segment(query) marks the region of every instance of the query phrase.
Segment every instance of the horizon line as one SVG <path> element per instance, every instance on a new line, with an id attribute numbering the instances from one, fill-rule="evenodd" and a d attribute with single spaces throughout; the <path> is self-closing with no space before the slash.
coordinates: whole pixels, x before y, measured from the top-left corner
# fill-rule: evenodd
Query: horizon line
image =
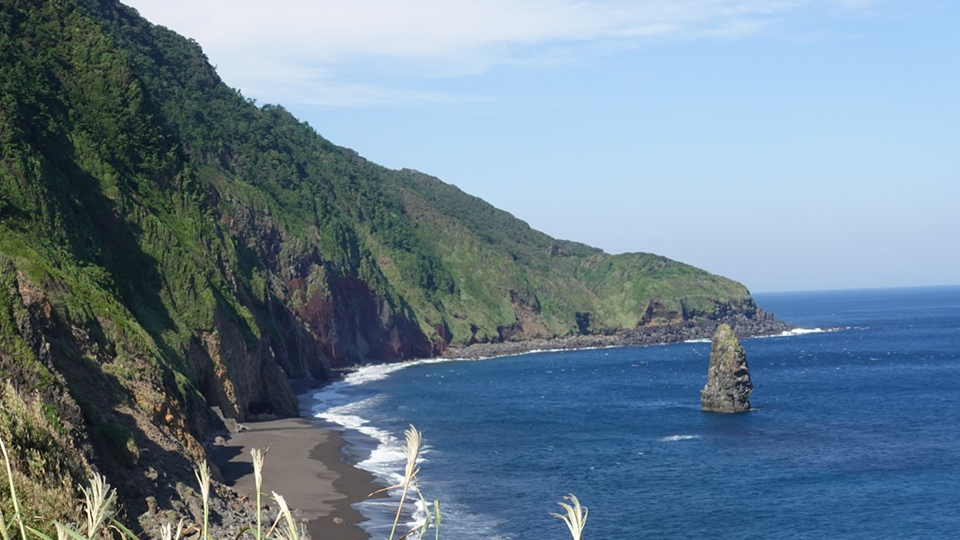
<path id="1" fill-rule="evenodd" d="M 886 286 L 864 287 L 846 287 L 819 289 L 807 289 L 775 290 L 750 291 L 750 295 L 761 294 L 776 294 L 799 293 L 832 292 L 873 291 L 903 289 L 924 289 L 947 288 L 960 288 L 960 282 L 953 284 L 921 285 L 902 285 Z"/>

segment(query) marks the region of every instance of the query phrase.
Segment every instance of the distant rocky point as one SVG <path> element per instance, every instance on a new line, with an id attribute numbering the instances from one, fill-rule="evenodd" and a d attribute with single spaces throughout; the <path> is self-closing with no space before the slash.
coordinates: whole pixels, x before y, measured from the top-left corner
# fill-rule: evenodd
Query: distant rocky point
<path id="1" fill-rule="evenodd" d="M 753 389 L 745 352 L 731 327 L 722 323 L 717 329 L 712 339 L 707 385 L 700 391 L 702 410 L 711 412 L 734 413 L 743 412 L 750 409 L 749 397 Z"/>

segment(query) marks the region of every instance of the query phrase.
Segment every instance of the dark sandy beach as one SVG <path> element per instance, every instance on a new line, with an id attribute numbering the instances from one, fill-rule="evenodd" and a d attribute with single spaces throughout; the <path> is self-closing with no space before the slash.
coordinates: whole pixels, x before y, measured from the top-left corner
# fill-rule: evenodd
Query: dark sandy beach
<path id="1" fill-rule="evenodd" d="M 225 482 L 236 489 L 241 495 L 252 496 L 255 486 L 250 448 L 270 448 L 266 454 L 263 474 L 265 494 L 275 491 L 284 496 L 291 508 L 299 511 L 301 518 L 308 521 L 307 527 L 313 539 L 334 540 L 362 540 L 370 537 L 357 524 L 363 520 L 362 515 L 351 507 L 353 503 L 366 499 L 369 494 L 381 488 L 372 475 L 347 463 L 342 450 L 345 443 L 337 431 L 326 429 L 322 422 L 308 418 L 294 418 L 244 424 L 249 430 L 232 435 L 225 445 L 217 448 L 213 457 L 221 471 Z"/>

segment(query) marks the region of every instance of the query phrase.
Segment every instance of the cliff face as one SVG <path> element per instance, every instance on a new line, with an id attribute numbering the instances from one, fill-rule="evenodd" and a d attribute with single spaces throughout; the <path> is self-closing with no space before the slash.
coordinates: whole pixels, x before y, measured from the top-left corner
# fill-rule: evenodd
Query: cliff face
<path id="1" fill-rule="evenodd" d="M 257 106 L 220 81 L 197 44 L 140 18 L 135 11 L 112 0 L 0 0 L 0 375 L 11 382 L 6 402 L 43 409 L 35 424 L 48 438 L 25 437 L 0 415 L 0 433 L 25 454 L 62 449 L 62 467 L 76 472 L 99 465 L 130 495 L 152 494 L 161 509 L 177 497 L 161 488 L 189 475 L 189 463 L 205 455 L 203 442 L 225 427 L 222 417 L 241 421 L 267 414 L 293 415 L 298 407 L 288 379 L 324 380 L 335 367 L 432 355 L 469 344 L 680 327 L 691 322 L 765 318 L 741 284 L 653 254 L 610 255 L 584 245 L 550 238 L 510 215 L 425 174 L 385 169 L 327 141 L 278 106 Z M 55 493 L 55 487 L 39 486 L 36 493 Z"/>

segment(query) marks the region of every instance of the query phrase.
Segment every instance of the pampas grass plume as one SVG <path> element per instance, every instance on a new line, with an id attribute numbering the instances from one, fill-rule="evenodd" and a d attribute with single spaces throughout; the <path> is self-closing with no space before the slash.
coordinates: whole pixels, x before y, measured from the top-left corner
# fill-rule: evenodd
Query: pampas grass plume
<path id="1" fill-rule="evenodd" d="M 572 536 L 572 540 L 581 540 L 583 530 L 587 521 L 588 511 L 587 507 L 582 507 L 579 501 L 575 495 L 571 494 L 563 498 L 573 503 L 573 505 L 562 502 L 556 503 L 565 510 L 565 514 L 551 513 L 551 515 L 564 521 L 568 528 Z"/>

